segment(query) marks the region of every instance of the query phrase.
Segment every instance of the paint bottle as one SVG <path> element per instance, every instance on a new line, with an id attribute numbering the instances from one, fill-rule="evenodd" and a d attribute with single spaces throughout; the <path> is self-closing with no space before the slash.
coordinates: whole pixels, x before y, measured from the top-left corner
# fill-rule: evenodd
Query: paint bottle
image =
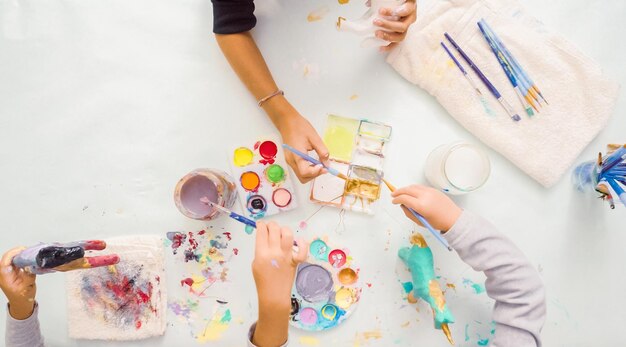
<path id="1" fill-rule="evenodd" d="M 470 143 L 464 142 L 454 142 L 454 143 L 443 145 L 438 147 L 432 151 L 427 159 L 425 167 L 425 175 L 432 186 L 445 192 L 452 195 L 462 195 L 476 190 L 483 186 L 489 177 L 490 173 L 490 162 L 486 153 L 479 147 Z"/>
<path id="2" fill-rule="evenodd" d="M 211 169 L 196 169 L 180 179 L 176 186 L 174 194 L 174 200 L 177 207 L 182 214 L 190 218 L 200 220 L 212 220 L 219 216 L 219 212 L 211 206 L 204 203 L 199 199 L 206 197 L 211 201 L 230 210 L 236 199 L 237 194 L 235 182 L 228 174 L 219 170 Z"/>

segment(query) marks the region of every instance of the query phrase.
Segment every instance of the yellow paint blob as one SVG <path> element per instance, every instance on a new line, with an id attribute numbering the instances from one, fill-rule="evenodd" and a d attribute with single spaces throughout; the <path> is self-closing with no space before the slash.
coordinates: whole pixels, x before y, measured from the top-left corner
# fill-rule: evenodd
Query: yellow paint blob
<path id="1" fill-rule="evenodd" d="M 338 3 L 343 5 L 344 4 L 348 4 L 349 2 L 349 0 L 338 0 Z"/>
<path id="2" fill-rule="evenodd" d="M 234 159 L 234 164 L 239 167 L 243 167 L 248 165 L 252 163 L 254 157 L 253 152 L 249 149 L 245 147 L 239 147 L 241 148 L 237 148 L 234 152 L 233 161 Z"/>
<path id="3" fill-rule="evenodd" d="M 352 158 L 352 154 L 355 144 L 355 139 L 359 128 L 360 122 L 359 120 L 330 115 L 328 121 L 323 140 L 327 147 L 331 156 L 331 158 L 347 162 L 350 162 Z"/>
<path id="4" fill-rule="evenodd" d="M 335 299 L 337 306 L 338 306 L 343 309 L 347 309 L 354 303 L 355 299 L 352 291 L 348 288 L 342 288 L 336 292 Z"/>
<path id="5" fill-rule="evenodd" d="M 309 13 L 307 17 L 307 21 L 309 22 L 313 22 L 321 20 L 330 10 L 327 6 L 323 6 Z"/>
<path id="6" fill-rule="evenodd" d="M 349 268 L 344 268 L 337 275 L 340 282 L 345 285 L 350 285 L 356 282 L 358 278 L 357 274 L 353 269 Z"/>
<path id="7" fill-rule="evenodd" d="M 228 329 L 231 318 L 229 309 L 223 314 L 215 313 L 211 319 L 207 324 L 202 332 L 196 337 L 196 341 L 200 343 L 204 343 L 210 341 L 214 341 L 219 340 L 224 332 Z"/>
<path id="8" fill-rule="evenodd" d="M 256 191 L 260 183 L 260 179 L 258 175 L 254 172 L 250 171 L 243 173 L 240 178 L 241 185 L 245 190 L 250 191 Z"/>
<path id="9" fill-rule="evenodd" d="M 320 341 L 316 338 L 311 336 L 301 336 L 299 339 L 300 344 L 306 346 L 318 346 L 320 345 Z"/>

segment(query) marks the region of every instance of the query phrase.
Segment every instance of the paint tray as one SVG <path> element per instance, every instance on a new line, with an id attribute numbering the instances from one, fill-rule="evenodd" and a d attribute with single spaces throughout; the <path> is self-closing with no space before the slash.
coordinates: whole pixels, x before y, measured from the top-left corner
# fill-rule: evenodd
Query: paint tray
<path id="1" fill-rule="evenodd" d="M 346 181 L 331 175 L 322 175 L 315 179 L 311 188 L 310 200 L 316 203 L 366 213 L 373 214 L 373 206 L 378 199 L 381 186 L 386 147 L 391 138 L 392 128 L 387 125 L 366 120 L 360 120 L 333 115 L 329 115 L 326 129 L 324 135 L 324 141 L 330 153 L 330 166 L 349 177 L 353 175 L 353 179 L 363 178 L 361 174 L 366 172 L 377 173 L 373 175 L 369 175 L 367 181 L 378 187 L 378 193 L 375 199 L 368 198 L 365 194 L 348 187 Z"/>
<path id="2" fill-rule="evenodd" d="M 285 162 L 283 149 L 276 136 L 270 136 L 253 141 L 245 145 L 232 148 L 228 154 L 233 176 L 236 181 L 237 188 L 242 206 L 245 215 L 256 220 L 268 216 L 291 210 L 297 207 L 297 203 L 290 172 Z"/>

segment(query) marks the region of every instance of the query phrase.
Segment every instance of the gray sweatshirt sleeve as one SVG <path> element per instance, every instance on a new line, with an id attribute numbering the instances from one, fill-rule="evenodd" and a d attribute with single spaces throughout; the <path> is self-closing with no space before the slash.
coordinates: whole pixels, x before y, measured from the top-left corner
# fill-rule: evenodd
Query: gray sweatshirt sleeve
<path id="1" fill-rule="evenodd" d="M 35 308 L 33 314 L 28 318 L 24 320 L 17 320 L 10 316 L 7 305 L 6 326 L 6 332 L 5 341 L 6 347 L 44 347 L 44 340 L 41 334 L 38 316 L 38 304 L 35 304 Z"/>
<path id="2" fill-rule="evenodd" d="M 537 271 L 521 251 L 506 237 L 497 231 L 495 227 L 482 218 L 465 210 L 453 227 L 443 235 L 458 254 L 460 258 L 475 270 L 484 272 L 487 278 L 485 285 L 488 296 L 496 301 L 493 313 L 493 319 L 496 324 L 495 335 L 490 346 L 495 347 L 514 346 L 518 347 L 533 346 L 542 346 L 540 334 L 546 318 L 546 310 L 545 289 Z"/>
<path id="3" fill-rule="evenodd" d="M 252 343 L 253 338 L 256 328 L 256 321 L 250 328 L 248 334 L 248 341 L 247 346 L 250 347 L 258 347 Z M 278 347 L 287 347 L 288 345 L 288 341 L 287 341 L 282 345 Z"/>

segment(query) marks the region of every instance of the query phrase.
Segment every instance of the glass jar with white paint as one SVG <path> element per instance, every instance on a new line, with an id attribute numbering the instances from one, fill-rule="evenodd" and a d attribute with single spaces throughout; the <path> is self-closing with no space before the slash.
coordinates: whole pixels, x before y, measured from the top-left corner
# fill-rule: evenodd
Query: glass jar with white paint
<path id="1" fill-rule="evenodd" d="M 427 159 L 425 167 L 425 175 L 432 186 L 445 192 L 452 195 L 462 195 L 476 190 L 483 186 L 489 178 L 491 169 L 489 159 L 484 150 L 477 146 L 467 142 L 460 141 L 453 143 L 442 145 L 434 149 L 430 154 Z"/>

